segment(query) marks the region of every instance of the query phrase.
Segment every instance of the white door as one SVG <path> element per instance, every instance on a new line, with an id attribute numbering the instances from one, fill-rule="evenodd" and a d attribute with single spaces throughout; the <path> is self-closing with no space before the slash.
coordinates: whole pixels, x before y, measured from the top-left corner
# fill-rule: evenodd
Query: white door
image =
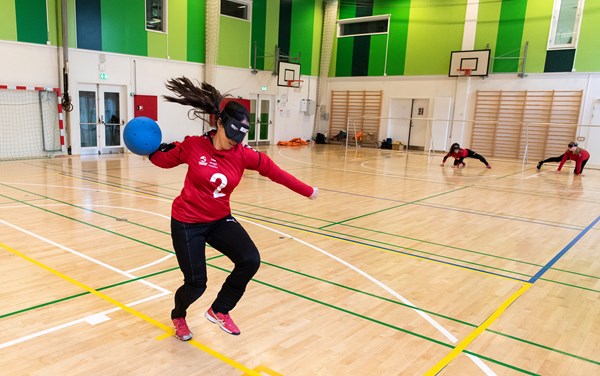
<path id="1" fill-rule="evenodd" d="M 267 145 L 271 144 L 273 132 L 273 121 L 274 117 L 273 110 L 273 96 L 259 94 L 250 95 L 250 105 L 251 109 L 250 114 L 250 130 L 248 134 L 248 144 L 253 146 L 260 145 Z"/>
<path id="2" fill-rule="evenodd" d="M 412 104 L 411 127 L 410 125 L 409 139 L 407 144 L 409 149 L 425 150 L 428 128 L 428 120 L 427 120 L 429 109 L 429 99 L 413 99 Z"/>
<path id="3" fill-rule="evenodd" d="M 123 86 L 91 84 L 81 84 L 78 91 L 79 97 L 79 125 L 80 155 L 97 154 L 120 153 L 124 151 L 122 140 L 122 136 L 124 125 L 126 98 L 124 94 L 125 90 Z"/>
<path id="4" fill-rule="evenodd" d="M 387 138 L 391 138 L 393 142 L 399 141 L 406 146 L 408 143 L 408 138 L 409 134 L 412 105 L 413 99 L 408 99 L 392 98 L 390 102 L 390 107 L 387 131 Z"/>

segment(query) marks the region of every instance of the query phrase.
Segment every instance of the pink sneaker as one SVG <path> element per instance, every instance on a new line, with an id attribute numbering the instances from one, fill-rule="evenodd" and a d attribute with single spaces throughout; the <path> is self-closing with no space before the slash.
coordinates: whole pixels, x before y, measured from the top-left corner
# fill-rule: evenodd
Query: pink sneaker
<path id="1" fill-rule="evenodd" d="M 213 323 L 219 324 L 220 328 L 224 331 L 233 335 L 240 335 L 240 330 L 236 325 L 231 318 L 229 314 L 215 313 L 211 307 L 205 314 L 206 318 Z"/>
<path id="2" fill-rule="evenodd" d="M 188 327 L 185 318 L 176 318 L 172 320 L 175 327 L 175 336 L 179 339 L 183 341 L 187 341 L 191 339 L 193 335 L 189 328 Z"/>
<path id="3" fill-rule="evenodd" d="M 491 169 L 492 168 L 491 165 L 487 164 L 489 165 L 486 165 L 487 170 L 488 169 Z"/>

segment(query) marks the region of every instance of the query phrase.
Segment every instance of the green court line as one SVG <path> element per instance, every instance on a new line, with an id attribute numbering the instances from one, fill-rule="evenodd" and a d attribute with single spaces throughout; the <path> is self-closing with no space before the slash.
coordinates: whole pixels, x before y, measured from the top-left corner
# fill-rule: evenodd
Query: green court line
<path id="1" fill-rule="evenodd" d="M 19 191 L 28 193 L 39 197 L 46 200 L 49 200 L 60 203 L 66 206 L 77 208 L 86 211 L 97 214 L 101 216 L 116 220 L 121 220 L 122 218 L 117 217 L 101 212 L 81 206 L 73 204 L 46 196 L 33 192 L 25 190 L 20 188 L 9 186 L 1 182 L 0 185 L 3 185 Z M 136 226 L 144 228 L 149 230 L 153 230 L 163 234 L 170 235 L 170 232 L 167 232 L 134 222 L 129 222 Z M 10 198 L 13 200 L 34 207 L 39 208 L 36 206 L 31 205 L 26 202 Z M 7 195 L 3 197 L 8 198 Z"/>
<path id="2" fill-rule="evenodd" d="M 375 294 L 344 285 L 311 275 L 291 269 L 263 261 L 262 262 L 263 264 L 311 279 L 364 295 L 388 302 L 422 312 L 470 327 L 477 327 L 478 325 L 461 320 L 438 313 L 407 304 L 397 300 L 388 298 Z M 570 353 L 537 343 L 489 329 L 486 329 L 486 331 L 521 342 L 547 350 L 595 364 L 600 365 L 600 361 L 589 359 Z"/>
<path id="3" fill-rule="evenodd" d="M 71 220 L 96 229 L 110 233 L 116 236 L 124 238 L 150 247 L 156 249 L 169 253 L 174 254 L 174 252 L 147 242 L 125 235 L 116 232 L 105 228 L 88 223 L 84 221 L 55 212 L 38 206 L 32 205 L 23 201 L 16 199 L 0 194 L 0 196 L 14 201 L 22 204 L 28 206 L 59 216 L 63 218 Z M 127 223 L 133 223 L 128 221 L 127 221 Z"/>
<path id="4" fill-rule="evenodd" d="M 346 224 L 341 224 L 344 226 L 356 228 L 395 237 L 405 238 L 414 241 L 418 241 L 431 244 L 486 256 L 535 266 L 542 266 L 514 259 L 506 258 L 481 252 L 473 251 L 447 245 L 444 245 L 408 237 L 401 236 Z M 414 248 L 400 246 L 400 248 L 423 254 L 432 255 L 442 259 L 457 261 L 463 264 L 481 267 L 529 277 L 530 275 L 487 265 L 462 260 L 429 252 L 418 250 Z M 97 211 L 55 199 L 26 190 L 8 185 L 1 182 L 0 184 L 10 188 L 37 196 L 41 198 L 54 201 L 69 206 L 78 208 L 117 220 L 116 217 Z M 8 199 L 33 207 L 70 219 L 77 221 L 86 225 L 100 229 L 100 227 L 79 220 L 18 200 L 0 194 L 2 196 Z M 398 247 L 397 245 L 354 236 L 330 230 L 327 231 L 375 243 L 383 244 L 394 247 Z M 115 232 L 101 228 L 116 235 L 145 244 L 170 253 L 174 251 L 167 250 Z M 128 223 L 165 234 L 169 235 L 169 233 L 153 228 L 133 222 L 128 221 Z M 600 277 L 589 276 L 588 277 L 597 279 Z M 575 273 L 570 271 L 566 273 Z M 559 269 L 551 269 L 554 270 L 563 270 Z M 304 227 L 315 228 L 309 226 Z M 551 282 L 553 280 L 546 280 Z M 581 287 L 583 289 L 589 289 Z"/>
<path id="5" fill-rule="evenodd" d="M 287 272 L 328 284 L 344 289 L 404 307 L 422 312 L 470 327 L 477 327 L 477 325 L 435 312 L 423 309 L 400 302 L 400 301 L 388 298 L 334 282 L 267 262 L 261 260 L 261 263 Z M 453 348 L 453 346 L 445 343 L 372 318 L 367 317 L 346 309 L 324 302 L 306 296 L 253 278 L 252 281 L 326 306 L 383 325 L 426 340 L 432 342 L 437 343 L 446 347 Z M 488 329 L 489 332 L 508 338 L 550 351 L 591 363 L 600 365 L 600 362 L 589 359 L 573 354 L 530 341 L 496 331 Z M 0 319 L 40 308 L 90 294 L 88 291 L 19 310 L 0 315 Z M 174 271 L 179 270 L 179 266 L 171 268 L 137 277 L 98 288 L 97 291 L 101 291 L 129 284 L 144 279 Z M 218 270 L 229 273 L 232 271 L 209 263 L 209 261 L 219 259 L 225 256 L 221 254 L 207 258 L 207 265 Z M 510 368 L 513 366 L 477 354 L 465 351 L 470 354 Z M 512 369 L 520 370 L 517 367 Z"/>
<path id="6" fill-rule="evenodd" d="M 419 199 L 418 200 L 408 201 L 402 204 L 393 206 L 373 212 L 364 214 L 359 216 L 349 218 L 342 221 L 338 221 L 322 227 L 319 229 L 323 229 L 335 225 L 342 224 L 346 222 L 367 217 L 376 214 L 394 209 L 405 206 L 414 204 L 432 198 L 445 195 L 451 193 L 465 189 L 470 186 L 459 187 L 459 188 L 444 192 L 434 195 Z"/>
<path id="7" fill-rule="evenodd" d="M 378 244 L 405 249 L 424 254 L 433 255 L 442 259 L 446 259 L 458 261 L 464 264 L 480 266 L 494 270 L 498 270 L 517 275 L 532 277 L 530 275 L 509 270 L 463 260 L 420 250 L 413 248 L 370 239 L 340 232 L 329 230 L 325 230 L 331 233 L 338 234 L 348 237 Z M 341 226 L 351 227 L 392 236 L 399 237 L 443 247 L 481 255 L 527 265 L 543 267 L 540 265 L 523 261 L 466 249 L 422 240 L 378 231 L 376 230 L 345 224 Z M 323 236 L 334 237 L 325 233 L 317 232 L 318 228 L 312 226 L 304 225 L 282 220 L 276 220 L 279 222 L 274 222 L 271 218 L 259 215 L 254 216 L 245 214 L 240 214 L 241 217 L 245 217 L 270 223 L 284 227 L 300 230 L 288 224 L 290 223 L 314 230 L 314 233 Z M 594 279 L 600 279 L 600 277 L 556 268 L 549 269 L 566 273 L 588 277 Z M 349 242 L 354 242 L 353 240 L 336 237 L 336 239 Z M 385 250 L 394 252 L 394 250 L 374 246 L 374 247 Z M 554 282 L 553 280 L 543 279 L 549 282 Z M 572 287 L 578 288 L 575 284 Z M 596 291 L 600 292 L 600 290 L 589 290 Z"/>
<path id="8" fill-rule="evenodd" d="M 426 336 L 385 322 L 374 318 L 351 311 L 305 295 L 273 285 L 269 283 L 254 279 L 252 281 L 270 288 L 319 304 L 371 322 L 408 334 L 445 347 L 453 349 L 455 346 Z M 491 358 L 485 357 L 486 360 L 499 365 L 530 375 L 539 375 L 520 368 Z M 209 265 L 219 270 L 226 272 L 230 272 L 229 270 L 213 265 Z M 476 353 L 472 352 L 470 354 L 479 357 L 484 358 Z"/>
<path id="9" fill-rule="evenodd" d="M 18 310 L 0 315 L 0 319 L 33 310 L 44 307 L 59 303 L 73 299 L 79 297 L 92 294 L 88 291 L 80 293 L 61 298 Z M 95 289 L 97 291 L 101 291 L 128 284 L 139 280 L 166 273 L 175 270 L 179 270 L 179 267 L 172 268 L 149 274 L 139 277 L 132 279 L 127 280 L 109 285 Z"/>

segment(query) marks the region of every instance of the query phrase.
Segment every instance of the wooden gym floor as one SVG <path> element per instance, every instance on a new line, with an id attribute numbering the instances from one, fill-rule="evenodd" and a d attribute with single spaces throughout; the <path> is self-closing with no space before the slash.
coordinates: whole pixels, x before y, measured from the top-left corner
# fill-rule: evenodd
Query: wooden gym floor
<path id="1" fill-rule="evenodd" d="M 185 166 L 165 171 L 136 155 L 114 155 L 0 162 L 0 283 L 2 287 L 0 318 L 0 373 L 7 375 L 459 375 L 600 375 L 600 194 L 600 171 L 588 165 L 584 177 L 574 177 L 571 164 L 555 175 L 556 164 L 535 170 L 535 160 L 524 166 L 518 161 L 490 160 L 494 169 L 488 170 L 478 161 L 469 158 L 465 169 L 440 168 L 441 155 L 373 149 L 347 149 L 327 144 L 302 147 L 262 147 L 280 166 L 321 190 L 318 200 L 312 202 L 250 171 L 232 197 L 233 214 L 243 223 L 261 251 L 262 265 L 238 306 L 231 313 L 243 334 L 231 337 L 203 317 L 232 264 L 215 249 L 207 249 L 209 288 L 187 314 L 194 338 L 190 343 L 175 339 L 169 317 L 174 292 L 183 280 L 172 251 L 169 229 L 170 204 L 183 185 Z"/>

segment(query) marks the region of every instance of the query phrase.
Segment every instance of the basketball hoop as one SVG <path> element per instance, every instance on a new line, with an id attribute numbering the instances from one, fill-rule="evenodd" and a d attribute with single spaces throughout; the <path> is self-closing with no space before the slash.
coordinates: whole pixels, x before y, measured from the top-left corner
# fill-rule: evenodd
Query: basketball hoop
<path id="1" fill-rule="evenodd" d="M 460 74 L 464 77 L 470 77 L 471 75 L 472 69 L 470 68 L 461 68 L 457 69 L 457 71 L 462 73 Z"/>
<path id="2" fill-rule="evenodd" d="M 287 85 L 288 87 L 301 88 L 303 81 L 304 80 L 285 80 L 287 81 Z"/>

